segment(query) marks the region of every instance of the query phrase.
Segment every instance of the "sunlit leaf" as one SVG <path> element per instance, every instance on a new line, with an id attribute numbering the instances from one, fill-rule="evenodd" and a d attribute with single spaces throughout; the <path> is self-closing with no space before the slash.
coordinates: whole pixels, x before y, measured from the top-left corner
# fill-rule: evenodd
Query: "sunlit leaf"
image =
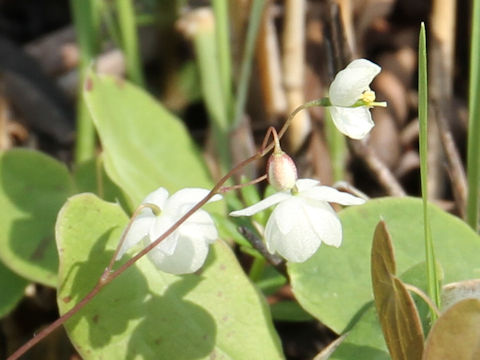
<path id="1" fill-rule="evenodd" d="M 74 345 L 84 359 L 161 359 L 278 359 L 283 358 L 279 341 L 273 327 L 267 305 L 245 275 L 228 246 L 219 240 L 212 247 L 207 263 L 199 274 L 176 276 L 163 273 L 156 269 L 146 257 L 107 286 L 81 312 L 66 323 L 67 332 Z M 127 221 L 127 217 L 118 205 L 107 203 L 90 194 L 82 194 L 70 198 L 60 213 L 56 228 L 58 246 L 60 254 L 60 285 L 57 299 L 61 314 L 65 313 L 94 286 L 113 253 L 116 244 Z"/>
<path id="2" fill-rule="evenodd" d="M 144 91 L 125 81 L 106 76 L 100 76 L 90 73 L 87 78 L 84 95 L 91 113 L 103 147 L 105 167 L 111 179 L 130 197 L 133 206 L 137 206 L 147 194 L 160 187 L 164 187 L 172 193 L 184 187 L 198 187 L 211 188 L 213 184 L 201 155 L 181 121 L 165 109 L 154 99 Z"/>
<path id="3" fill-rule="evenodd" d="M 382 217 L 388 225 L 390 233 L 395 242 L 397 270 L 400 274 L 425 260 L 425 252 L 423 238 L 422 200 L 413 198 L 384 198 L 369 201 L 365 205 L 348 207 L 339 214 L 343 227 L 343 242 L 340 249 L 322 245 L 314 256 L 305 263 L 287 265 L 296 298 L 307 311 L 338 333 L 342 332 L 352 326 L 360 315 L 362 308 L 373 300 L 371 288 L 370 269 L 369 263 L 372 237 L 378 220 Z M 445 283 L 475 278 L 480 276 L 480 264 L 477 257 L 480 252 L 480 240 L 477 234 L 459 219 L 446 213 L 434 205 L 429 206 L 432 235 L 436 248 L 436 257 L 445 274 Z"/>

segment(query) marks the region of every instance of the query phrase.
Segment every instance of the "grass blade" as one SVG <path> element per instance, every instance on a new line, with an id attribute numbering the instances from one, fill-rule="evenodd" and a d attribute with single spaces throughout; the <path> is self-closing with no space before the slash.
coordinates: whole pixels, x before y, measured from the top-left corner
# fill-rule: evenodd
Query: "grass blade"
<path id="1" fill-rule="evenodd" d="M 427 69 L 426 39 L 424 23 L 421 23 L 419 40 L 418 79 L 418 112 L 420 127 L 419 144 L 421 168 L 421 186 L 423 203 L 424 219 L 424 234 L 426 258 L 428 289 L 428 294 L 438 308 L 440 304 L 440 295 L 439 286 L 436 269 L 436 263 L 428 213 L 427 184 L 428 169 L 427 168 L 427 131 L 428 109 L 428 92 Z M 437 316 L 435 312 L 431 310 L 431 317 L 433 322 Z"/>
<path id="2" fill-rule="evenodd" d="M 478 227 L 478 210 L 480 170 L 480 0 L 473 0 L 473 13 L 471 33 L 470 66 L 469 103 L 468 149 L 467 154 L 467 175 L 468 187 L 467 210 L 467 222 L 471 227 L 477 231 Z"/>
<path id="3" fill-rule="evenodd" d="M 230 114 L 231 103 L 232 99 L 231 88 L 231 60 L 230 56 L 231 52 L 230 48 L 228 14 L 228 1 L 222 0 L 214 0 L 212 1 L 215 18 L 215 30 L 219 63 L 219 69 L 225 104 L 228 110 L 228 114 Z"/>
<path id="4" fill-rule="evenodd" d="M 131 0 L 116 0 L 116 7 L 118 15 L 118 20 L 121 38 L 121 44 L 126 58 L 127 76 L 136 84 L 143 87 L 144 85 L 144 78 L 140 59 L 135 19 L 135 11 Z"/>
<path id="5" fill-rule="evenodd" d="M 83 85 L 86 72 L 88 68 L 93 61 L 99 50 L 99 37 L 100 15 L 93 0 L 71 0 L 70 5 L 80 51 L 80 57 L 79 72 L 80 76 L 79 87 Z M 95 153 L 95 131 L 94 126 L 82 96 L 79 96 L 77 103 L 77 134 L 75 146 L 75 163 L 77 164 L 93 157 Z"/>
<path id="6" fill-rule="evenodd" d="M 251 72 L 252 62 L 257 36 L 261 21 L 263 11 L 266 1 L 264 0 L 254 0 L 251 5 L 248 30 L 247 31 L 246 42 L 243 55 L 238 85 L 236 95 L 236 100 L 234 112 L 233 125 L 234 128 L 239 125 L 244 112 L 247 95 L 249 81 Z"/>

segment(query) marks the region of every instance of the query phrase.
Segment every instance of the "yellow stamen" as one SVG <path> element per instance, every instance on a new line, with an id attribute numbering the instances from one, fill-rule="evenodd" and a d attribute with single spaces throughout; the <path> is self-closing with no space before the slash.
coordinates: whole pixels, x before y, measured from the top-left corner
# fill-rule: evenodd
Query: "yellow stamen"
<path id="1" fill-rule="evenodd" d="M 376 97 L 375 96 L 375 92 L 370 90 L 367 90 L 362 93 L 361 99 L 366 105 L 370 105 L 371 104 L 375 101 Z"/>

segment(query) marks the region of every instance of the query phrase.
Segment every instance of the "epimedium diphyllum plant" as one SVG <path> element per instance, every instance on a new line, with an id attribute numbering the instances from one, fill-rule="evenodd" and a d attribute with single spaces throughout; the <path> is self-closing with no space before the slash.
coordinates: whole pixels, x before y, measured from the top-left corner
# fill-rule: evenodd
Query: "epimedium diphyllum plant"
<path id="1" fill-rule="evenodd" d="M 249 184 L 267 179 L 279 192 L 254 205 L 232 213 L 231 216 L 248 216 L 271 206 L 276 205 L 267 223 L 264 235 L 267 249 L 271 254 L 278 253 L 288 261 L 300 263 L 312 257 L 317 251 L 321 243 L 338 247 L 342 241 L 342 230 L 340 221 L 328 202 L 334 202 L 344 205 L 361 205 L 364 200 L 332 188 L 320 185 L 318 181 L 311 179 L 297 179 L 295 164 L 280 148 L 280 140 L 295 115 L 303 109 L 314 106 L 329 106 L 338 129 L 354 139 L 366 135 L 371 128 L 369 108 L 384 103 L 376 103 L 368 85 L 379 69 L 365 60 L 344 69 L 354 75 L 358 70 L 355 85 L 342 92 L 342 86 L 348 86 L 345 76 L 337 77 L 332 85 L 329 98 L 312 101 L 297 108 L 289 117 L 278 134 L 272 127 L 267 134 L 260 149 L 256 154 L 240 163 L 226 174 L 210 191 L 198 188 L 185 188 L 170 196 L 165 189 L 160 188 L 148 195 L 134 213 L 122 235 L 108 265 L 91 291 L 84 296 L 55 322 L 41 332 L 14 353 L 9 359 L 16 359 L 46 336 L 57 327 L 64 323 L 94 299 L 100 291 L 146 255 L 160 272 L 174 274 L 188 274 L 199 270 L 207 258 L 209 246 L 218 236 L 213 220 L 207 212 L 201 209 L 207 203 L 221 199 L 220 194 L 239 187 L 222 187 L 227 180 L 246 165 L 263 157 L 275 148 L 268 165 L 267 174 Z M 144 247 L 114 270 L 115 263 L 123 258 L 126 252 L 130 252 L 142 243 Z M 353 115 L 346 110 L 362 109 L 363 114 L 368 113 L 368 117 L 359 117 L 358 125 L 353 123 Z M 87 79 L 90 85 L 87 91 L 95 90 L 94 80 Z M 272 133 L 275 141 L 269 142 Z M 367 130 L 366 119 L 369 124 Z"/>

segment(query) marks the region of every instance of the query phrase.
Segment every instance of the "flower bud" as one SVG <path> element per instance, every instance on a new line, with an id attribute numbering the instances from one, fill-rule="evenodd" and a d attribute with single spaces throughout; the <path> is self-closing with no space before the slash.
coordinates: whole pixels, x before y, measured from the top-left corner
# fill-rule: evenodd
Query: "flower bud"
<path id="1" fill-rule="evenodd" d="M 267 175 L 269 183 L 278 191 L 283 191 L 292 189 L 295 185 L 297 178 L 297 172 L 296 167 L 292 159 L 287 154 L 282 151 L 275 151 L 270 157 L 267 164 Z"/>

